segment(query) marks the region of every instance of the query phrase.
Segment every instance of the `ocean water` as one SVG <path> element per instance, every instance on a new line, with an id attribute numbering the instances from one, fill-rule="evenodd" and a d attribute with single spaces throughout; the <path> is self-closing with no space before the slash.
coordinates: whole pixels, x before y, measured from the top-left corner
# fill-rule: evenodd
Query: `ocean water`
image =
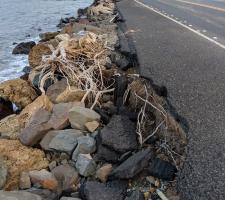
<path id="1" fill-rule="evenodd" d="M 25 55 L 12 55 L 12 51 L 15 46 L 13 44 L 14 42 L 19 43 L 25 41 L 38 41 L 40 32 L 54 31 L 58 30 L 56 26 L 61 18 L 76 16 L 77 12 L 77 9 L 86 7 L 90 5 L 94 0 L 0 0 L 0 82 L 14 78 L 19 76 L 23 74 L 22 71 L 23 68 L 28 65 L 27 56 Z"/>

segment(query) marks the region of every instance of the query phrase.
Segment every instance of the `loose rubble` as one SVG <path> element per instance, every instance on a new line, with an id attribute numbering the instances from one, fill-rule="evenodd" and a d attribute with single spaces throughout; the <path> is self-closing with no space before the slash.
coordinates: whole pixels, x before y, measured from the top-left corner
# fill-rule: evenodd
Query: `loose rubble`
<path id="1" fill-rule="evenodd" d="M 176 174 L 181 166 L 185 156 L 186 136 L 180 125 L 169 112 L 166 101 L 162 96 L 157 95 L 150 81 L 140 77 L 135 70 L 137 66 L 136 52 L 129 43 L 127 36 L 121 29 L 122 18 L 118 12 L 114 0 L 95 0 L 91 6 L 85 9 L 79 9 L 77 18 L 61 19 L 58 26 L 62 29 L 57 32 L 49 32 L 40 34 L 40 40 L 38 44 L 29 44 L 27 49 L 21 52 L 29 54 L 28 58 L 30 67 L 25 77 L 4 82 L 0 84 L 0 190 L 0 199 L 31 200 L 104 200 L 135 200 L 154 199 L 154 196 L 163 195 L 167 197 L 178 196 L 175 189 Z M 13 103 L 19 108 L 15 113 L 12 107 Z M 22 51 L 25 44 L 20 44 Z"/>

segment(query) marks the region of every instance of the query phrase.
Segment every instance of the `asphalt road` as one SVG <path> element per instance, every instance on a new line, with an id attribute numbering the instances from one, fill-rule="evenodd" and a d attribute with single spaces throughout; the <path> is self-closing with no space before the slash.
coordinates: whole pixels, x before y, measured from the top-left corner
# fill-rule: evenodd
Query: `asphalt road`
<path id="1" fill-rule="evenodd" d="M 158 85 L 163 85 L 167 87 L 168 91 L 168 98 L 179 114 L 187 120 L 189 128 L 188 137 L 189 141 L 187 158 L 183 168 L 179 176 L 178 185 L 182 200 L 225 200 L 225 53 L 224 38 L 225 32 L 224 19 L 225 13 L 214 9 L 187 3 L 183 3 L 173 0 L 123 0 L 117 4 L 119 9 L 126 21 L 127 29 L 127 33 L 132 35 L 139 59 L 141 74 L 150 78 Z M 204 1 L 195 2 L 220 8 L 223 8 L 225 2 L 213 1 L 208 2 Z M 160 14 L 159 10 L 163 11 L 180 19 L 187 21 L 187 26 L 173 18 Z M 216 43 L 212 38 L 212 36 L 197 32 L 196 27 L 200 30 L 206 29 L 208 33 L 212 33 L 218 38 Z M 151 10 L 151 6 L 158 10 Z"/>
<path id="2" fill-rule="evenodd" d="M 221 1 L 203 0 L 199 1 L 197 0 L 193 1 L 187 0 L 143 0 L 142 2 L 153 7 L 155 9 L 186 25 L 192 28 L 197 31 L 198 31 L 211 38 L 225 45 L 225 0 Z"/>

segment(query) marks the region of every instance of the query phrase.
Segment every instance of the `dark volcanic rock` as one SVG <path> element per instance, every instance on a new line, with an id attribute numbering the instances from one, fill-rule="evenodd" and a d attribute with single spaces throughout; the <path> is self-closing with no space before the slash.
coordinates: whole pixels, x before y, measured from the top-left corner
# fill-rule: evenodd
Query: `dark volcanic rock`
<path id="1" fill-rule="evenodd" d="M 171 181 L 173 180 L 177 171 L 176 167 L 170 163 L 166 161 L 157 158 L 150 162 L 148 169 L 150 175 L 164 180 Z"/>
<path id="2" fill-rule="evenodd" d="M 144 168 L 148 166 L 149 162 L 149 160 L 153 158 L 153 154 L 150 149 L 147 149 L 136 153 L 129 158 L 116 168 L 113 171 L 110 176 L 111 179 L 117 178 L 122 179 L 128 179 L 132 178 L 142 171 Z"/>
<path id="3" fill-rule="evenodd" d="M 105 184 L 93 181 L 87 181 L 81 188 L 81 193 L 83 198 L 87 200 L 123 200 L 124 198 L 123 190 L 119 189 L 116 187 L 107 187 Z"/>
<path id="4" fill-rule="evenodd" d="M 0 98 L 0 120 L 4 118 L 9 115 L 13 114 L 14 113 L 13 108 L 13 106 L 11 102 L 9 101 L 7 101 L 2 98 Z"/>
<path id="5" fill-rule="evenodd" d="M 120 155 L 116 152 L 106 147 L 101 144 L 98 147 L 97 151 L 94 157 L 94 160 L 99 161 L 106 161 L 111 163 L 115 163 L 118 162 Z"/>
<path id="6" fill-rule="evenodd" d="M 102 144 L 107 146 L 121 153 L 124 153 L 128 151 L 136 150 L 138 146 L 138 144 L 136 134 L 135 124 L 129 120 L 129 118 L 125 116 L 118 115 L 114 115 L 111 119 L 110 123 L 101 130 L 101 134 Z"/>
<path id="7" fill-rule="evenodd" d="M 29 53 L 32 48 L 32 47 L 36 45 L 36 43 L 32 41 L 28 41 L 30 42 L 23 42 L 18 44 L 13 50 L 12 54 L 29 54 Z"/>
<path id="8" fill-rule="evenodd" d="M 127 200 L 144 200 L 145 198 L 143 193 L 139 191 L 134 191 L 131 193 L 132 194 L 128 196 L 124 199 Z"/>

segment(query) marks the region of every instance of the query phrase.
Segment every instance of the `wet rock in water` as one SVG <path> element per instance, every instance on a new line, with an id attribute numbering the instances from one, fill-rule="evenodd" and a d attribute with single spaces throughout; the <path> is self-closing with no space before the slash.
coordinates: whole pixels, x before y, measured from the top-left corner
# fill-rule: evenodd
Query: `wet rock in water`
<path id="1" fill-rule="evenodd" d="M 12 191 L 10 192 L 1 190 L 0 193 L 0 199 L 5 200 L 41 200 L 43 199 L 39 196 L 28 192 L 22 191 Z"/>
<path id="2" fill-rule="evenodd" d="M 35 187 L 31 188 L 25 191 L 32 193 L 33 194 L 35 194 L 41 197 L 42 199 L 43 200 L 58 200 L 59 198 L 58 194 L 55 192 L 53 192 L 47 189 L 42 189 L 34 188 Z"/>
<path id="3" fill-rule="evenodd" d="M 96 177 L 100 180 L 101 180 L 101 182 L 105 183 L 107 181 L 109 173 L 110 174 L 112 170 L 112 165 L 110 164 L 106 164 L 102 166 L 102 167 L 98 169 L 96 173 Z"/>
<path id="4" fill-rule="evenodd" d="M 0 120 L 1 120 L 6 117 L 14 113 L 13 108 L 13 106 L 11 102 L 9 101 L 7 101 L 2 98 L 0 98 Z"/>
<path id="5" fill-rule="evenodd" d="M 62 165 L 58 166 L 52 170 L 53 175 L 55 176 L 58 181 L 60 189 L 63 191 L 76 191 L 77 185 L 79 181 L 79 177 L 78 173 L 75 169 L 75 168 L 67 164 L 66 165 Z"/>
<path id="6" fill-rule="evenodd" d="M 69 120 L 69 111 L 72 107 L 77 105 L 78 106 L 82 106 L 82 103 L 78 102 L 70 102 L 68 103 L 64 103 L 54 104 L 52 112 L 52 115 L 49 121 L 49 125 L 50 123 L 53 128 L 53 129 L 58 130 L 63 129 L 69 126 L 70 125 Z"/>
<path id="7" fill-rule="evenodd" d="M 53 174 L 45 169 L 41 169 L 43 170 L 37 171 L 38 170 L 30 171 L 29 174 L 32 184 L 40 184 L 44 189 L 55 190 L 56 190 L 58 186 L 58 182 Z"/>
<path id="8" fill-rule="evenodd" d="M 149 149 L 145 149 L 147 150 L 140 151 L 137 153 L 136 153 L 130 157 L 116 168 L 114 169 L 110 175 L 110 178 L 115 179 L 113 178 L 120 179 L 129 179 L 134 177 L 141 172 L 144 168 L 148 166 L 149 162 L 153 157 L 153 154 L 151 150 Z"/>
<path id="9" fill-rule="evenodd" d="M 14 115 L 10 115 L 6 117 L 0 121 L 0 133 L 1 137 L 6 138 L 13 139 L 17 139 L 18 137 L 18 135 L 20 131 L 20 126 L 19 119 L 18 115 L 12 114 Z"/>
<path id="10" fill-rule="evenodd" d="M 105 184 L 94 181 L 88 181 L 82 185 L 81 190 L 82 197 L 87 200 L 98 200 L 102 199 L 113 200 L 123 200 L 124 198 L 123 190 L 119 189 L 115 187 L 107 187 Z"/>
<path id="11" fill-rule="evenodd" d="M 50 124 L 47 123 L 50 118 L 51 114 L 50 112 L 42 108 L 35 112 L 34 114 L 30 119 L 30 120 L 25 128 L 23 129 L 22 130 L 19 135 L 19 138 L 22 144 L 29 146 L 32 146 L 37 144 L 45 135 L 48 131 L 52 128 Z"/>
<path id="12" fill-rule="evenodd" d="M 53 137 L 49 144 L 49 149 L 52 149 L 60 152 L 64 152 L 68 154 L 69 155 L 71 155 L 73 151 L 77 144 L 78 138 L 80 136 L 84 134 L 79 130 L 71 129 L 67 129 L 65 130 L 59 130 L 57 135 L 54 136 L 56 137 Z"/>
<path id="13" fill-rule="evenodd" d="M 52 53 L 50 49 L 47 44 L 42 43 L 35 45 L 31 50 L 29 53 L 29 58 L 28 56 L 29 64 L 32 68 L 34 68 L 40 65 L 41 61 L 42 61 L 42 57 L 45 55 L 50 55 Z"/>
<path id="14" fill-rule="evenodd" d="M 130 195 L 125 198 L 125 200 L 145 200 L 144 194 L 142 192 L 138 191 L 133 191 Z"/>
<path id="15" fill-rule="evenodd" d="M 95 121 L 91 121 L 93 122 L 87 122 L 85 125 L 85 126 L 89 132 L 93 133 L 99 126 L 99 122 Z"/>
<path id="16" fill-rule="evenodd" d="M 83 177 L 87 177 L 93 175 L 94 175 L 96 168 L 96 164 L 90 155 L 91 154 L 79 154 L 76 162 L 76 167 L 80 175 L 85 176 Z"/>
<path id="17" fill-rule="evenodd" d="M 29 74 L 31 72 L 32 68 L 29 66 L 25 66 L 22 71 L 23 72 L 26 74 Z"/>
<path id="18" fill-rule="evenodd" d="M 3 189 L 6 182 L 7 181 L 8 169 L 6 164 L 2 158 L 0 158 L 0 189 Z"/>
<path id="19" fill-rule="evenodd" d="M 6 190 L 15 190 L 19 188 L 19 177 L 21 173 L 21 172 L 33 170 L 38 170 L 49 167 L 48 166 L 48 162 L 45 156 L 44 152 L 38 149 L 30 148 L 27 147 L 22 145 L 18 140 L 10 140 L 0 139 L 0 156 L 5 157 L 7 157 L 6 164 L 8 168 L 8 172 L 7 181 L 4 188 Z"/>
<path id="20" fill-rule="evenodd" d="M 101 134 L 102 144 L 114 149 L 116 151 L 121 152 L 119 153 L 124 153 L 128 151 L 136 150 L 138 146 L 138 144 L 136 136 L 136 131 L 135 124 L 129 120 L 129 118 L 125 116 L 118 115 L 114 115 L 111 119 L 110 123 L 101 130 Z"/>
<path id="21" fill-rule="evenodd" d="M 71 124 L 72 127 L 75 128 L 83 130 L 85 130 L 85 124 L 88 122 L 95 121 L 99 121 L 100 119 L 100 115 L 94 111 L 90 109 L 82 107 L 76 106 L 74 106 L 69 112 L 69 120 Z"/>
<path id="22" fill-rule="evenodd" d="M 9 102 L 15 103 L 18 108 L 21 109 L 33 102 L 37 96 L 37 95 L 34 89 L 30 86 L 28 82 L 24 80 L 18 78 L 18 79 L 9 80 L 4 82 L 0 83 L 0 94 L 1 98 L 5 99 L 7 101 L 11 101 Z"/>
<path id="23" fill-rule="evenodd" d="M 29 54 L 30 50 L 37 44 L 33 41 L 28 41 L 30 42 L 24 42 L 20 43 L 13 49 L 12 54 Z"/>
<path id="24" fill-rule="evenodd" d="M 47 41 L 56 38 L 54 37 L 60 33 L 58 32 L 46 32 L 44 33 L 40 33 L 39 36 L 41 38 L 41 42 L 46 42 Z"/>
<path id="25" fill-rule="evenodd" d="M 148 171 L 150 175 L 158 178 L 161 179 L 165 180 L 170 181 L 174 180 L 175 176 L 175 174 L 177 171 L 176 167 L 169 162 L 167 161 L 162 160 L 158 158 L 156 158 L 151 162 L 149 164 Z"/>
<path id="26" fill-rule="evenodd" d="M 96 143 L 95 139 L 89 136 L 82 136 L 78 138 L 77 139 L 77 146 L 74 152 L 73 153 L 72 158 L 75 162 L 76 161 L 79 154 L 90 154 L 95 152 L 96 148 Z"/>
<path id="27" fill-rule="evenodd" d="M 22 172 L 20 175 L 19 188 L 22 189 L 22 190 L 31 188 L 31 183 L 29 175 L 30 174 L 26 172 Z"/>

